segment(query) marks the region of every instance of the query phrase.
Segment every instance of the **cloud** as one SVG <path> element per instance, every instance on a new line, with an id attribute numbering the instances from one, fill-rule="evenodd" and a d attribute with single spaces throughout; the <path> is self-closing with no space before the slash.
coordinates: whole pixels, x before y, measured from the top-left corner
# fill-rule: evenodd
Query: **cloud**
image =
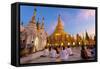
<path id="1" fill-rule="evenodd" d="M 84 27 L 86 29 L 85 31 L 79 31 L 79 33 L 82 37 L 84 34 L 87 31 L 89 35 L 94 36 L 95 35 L 95 26 L 94 26 L 95 25 L 93 21 L 93 19 L 92 19 L 92 23 L 91 21 L 90 18 L 92 18 L 95 17 L 95 10 L 90 10 L 89 8 L 88 10 L 80 10 L 80 12 L 78 13 L 76 21 L 77 21 L 77 23 L 86 23 L 82 25 L 85 25 L 86 24 L 86 26 L 89 25 L 88 27 L 86 27 L 86 28 Z M 90 24 L 87 24 L 87 23 L 90 23 Z M 93 27 L 92 24 L 94 24 Z M 82 22 L 82 21 L 84 21 Z M 90 26 L 91 25 L 91 26 Z"/>
<path id="2" fill-rule="evenodd" d="M 79 18 L 83 19 L 81 18 L 87 19 L 91 17 L 94 17 L 95 15 L 95 10 L 80 10 L 80 12 L 77 17 L 77 18 L 81 19 Z"/>

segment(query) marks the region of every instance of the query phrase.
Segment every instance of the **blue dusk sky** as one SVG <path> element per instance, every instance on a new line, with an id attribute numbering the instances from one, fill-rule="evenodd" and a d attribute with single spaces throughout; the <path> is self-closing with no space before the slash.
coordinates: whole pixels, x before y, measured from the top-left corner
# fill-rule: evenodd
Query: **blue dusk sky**
<path id="1" fill-rule="evenodd" d="M 63 8 L 49 7 L 33 6 L 27 6 L 24 5 L 20 6 L 20 18 L 22 19 L 20 19 L 24 26 L 26 26 L 29 22 L 34 14 L 33 15 L 34 11 L 34 7 L 35 8 L 37 9 L 36 14 L 36 20 L 38 20 L 38 17 L 40 22 L 42 21 L 42 17 L 44 17 L 44 21 L 45 25 L 44 23 L 45 27 L 45 30 L 49 35 L 52 34 L 57 24 L 58 19 L 58 15 L 60 14 L 62 22 L 64 26 L 64 31 L 72 35 L 76 35 L 77 33 L 81 35 L 85 35 L 84 34 L 86 30 L 90 35 L 95 35 L 95 10 L 91 9 L 83 9 L 67 8 Z"/>

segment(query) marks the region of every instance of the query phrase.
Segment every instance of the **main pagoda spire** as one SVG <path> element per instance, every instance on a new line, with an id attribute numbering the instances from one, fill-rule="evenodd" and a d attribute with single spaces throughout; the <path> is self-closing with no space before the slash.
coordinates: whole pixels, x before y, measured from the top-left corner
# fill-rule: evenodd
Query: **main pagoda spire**
<path id="1" fill-rule="evenodd" d="M 64 28 L 61 18 L 61 16 L 59 14 L 58 19 L 57 25 L 53 33 L 51 34 L 54 35 L 59 35 L 57 34 L 61 35 L 64 35 L 68 33 L 64 32 Z"/>
<path id="2" fill-rule="evenodd" d="M 60 15 L 58 16 L 57 25 L 54 31 L 48 38 L 49 43 L 52 44 L 56 46 L 58 45 L 59 46 L 59 45 L 63 45 L 66 44 L 65 42 L 66 42 L 66 40 L 68 40 L 70 42 L 70 38 L 67 32 L 64 31 L 64 27 L 62 22 L 61 17 Z M 67 36 L 68 36 L 68 37 Z M 67 38 L 67 39 L 66 39 Z"/>
<path id="3" fill-rule="evenodd" d="M 59 13 L 58 19 L 58 23 L 56 29 L 59 30 L 64 30 L 63 23 L 62 23 L 60 14 Z"/>

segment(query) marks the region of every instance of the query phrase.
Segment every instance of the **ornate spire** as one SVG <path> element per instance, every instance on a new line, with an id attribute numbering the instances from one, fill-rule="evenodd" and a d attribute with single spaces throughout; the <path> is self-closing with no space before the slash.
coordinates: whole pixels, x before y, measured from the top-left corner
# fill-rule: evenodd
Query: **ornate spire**
<path id="1" fill-rule="evenodd" d="M 54 35 L 66 35 L 67 33 L 68 32 L 64 32 L 64 27 L 61 20 L 60 15 L 58 17 L 58 22 L 56 27 L 53 33 L 51 34 Z"/>
<path id="2" fill-rule="evenodd" d="M 40 28 L 39 18 L 38 17 L 37 26 L 37 30 L 40 30 L 41 26 Z"/>
<path id="3" fill-rule="evenodd" d="M 60 30 L 64 30 L 64 29 L 61 19 L 60 15 L 59 13 L 58 19 L 58 23 L 56 29 Z"/>
<path id="4" fill-rule="evenodd" d="M 60 14 L 59 13 L 58 19 L 58 23 L 61 22 Z"/>
<path id="5" fill-rule="evenodd" d="M 37 21 L 37 27 L 39 23 L 39 17 Z"/>
<path id="6" fill-rule="evenodd" d="M 35 7 L 34 9 L 34 13 L 32 17 L 32 20 L 29 22 L 34 23 L 36 23 L 35 16 L 36 18 L 36 11 L 37 11 Z"/>
<path id="7" fill-rule="evenodd" d="M 88 34 L 86 30 L 85 37 L 85 39 L 88 40 L 90 39 Z"/>
<path id="8" fill-rule="evenodd" d="M 42 21 L 41 29 L 44 29 L 44 18 L 43 16 Z"/>
<path id="9" fill-rule="evenodd" d="M 36 16 L 37 9 L 35 7 L 34 10 L 34 16 Z"/>

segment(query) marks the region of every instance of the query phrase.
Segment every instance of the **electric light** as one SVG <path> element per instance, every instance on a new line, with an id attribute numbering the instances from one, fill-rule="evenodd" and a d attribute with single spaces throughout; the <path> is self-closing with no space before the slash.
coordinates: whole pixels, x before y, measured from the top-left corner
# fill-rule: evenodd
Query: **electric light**
<path id="1" fill-rule="evenodd" d="M 75 42 L 73 42 L 73 45 L 75 45 Z"/>
<path id="2" fill-rule="evenodd" d="M 69 41 L 68 44 L 69 45 L 70 45 Z"/>
<path id="3" fill-rule="evenodd" d="M 61 46 L 63 46 L 63 43 L 61 43 Z"/>
<path id="4" fill-rule="evenodd" d="M 79 46 L 81 44 L 79 41 Z"/>

